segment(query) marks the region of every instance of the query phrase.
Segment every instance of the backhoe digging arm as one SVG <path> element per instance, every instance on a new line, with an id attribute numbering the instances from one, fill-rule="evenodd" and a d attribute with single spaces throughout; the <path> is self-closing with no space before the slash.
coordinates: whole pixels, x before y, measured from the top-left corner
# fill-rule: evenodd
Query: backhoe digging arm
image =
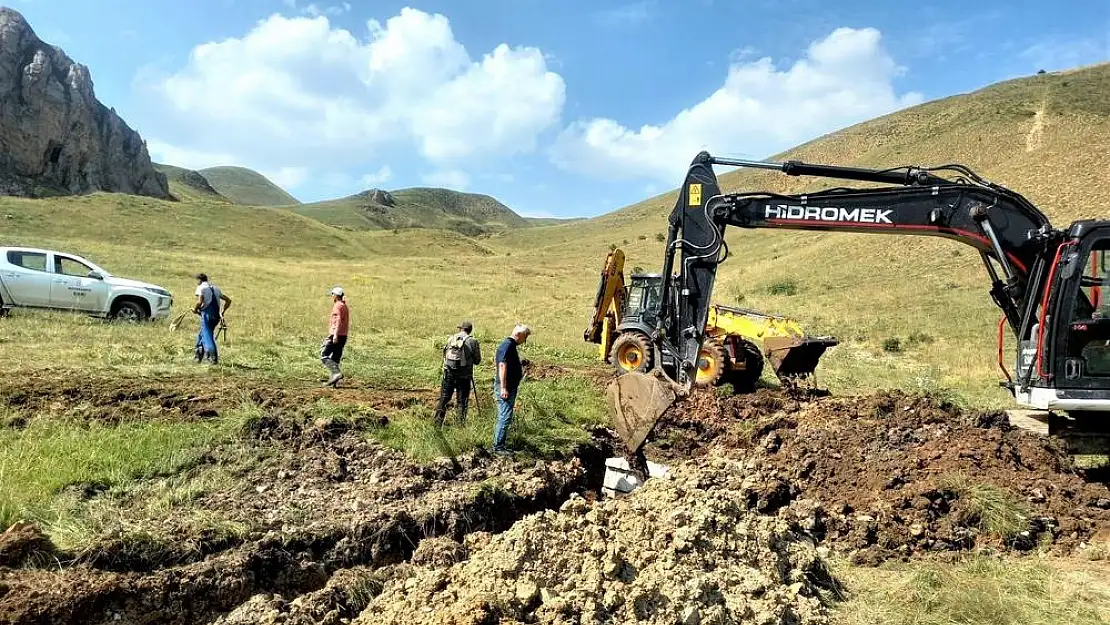
<path id="1" fill-rule="evenodd" d="M 587 342 L 600 343 L 604 340 L 603 336 L 604 322 L 608 315 L 613 312 L 612 322 L 614 326 L 620 322 L 618 315 L 623 303 L 625 293 L 623 276 L 624 256 L 623 251 L 618 249 L 610 252 L 607 257 L 601 273 L 598 288 L 595 299 L 595 309 L 588 328 L 584 332 L 584 338 Z"/>
<path id="2" fill-rule="evenodd" d="M 670 219 L 670 231 L 664 266 L 669 273 L 677 263 L 677 290 L 673 327 L 662 320 L 658 340 L 669 340 L 676 349 L 678 385 L 691 387 L 717 267 L 730 253 L 723 234 L 727 225 L 743 228 L 775 228 L 934 236 L 954 239 L 978 249 L 992 281 L 991 295 L 1015 333 L 1021 336 L 1026 307 L 1037 294 L 1029 275 L 1040 275 L 1039 260 L 1052 231 L 1047 217 L 1018 193 L 985 181 L 963 166 L 953 165 L 928 170 L 910 167 L 887 170 L 876 170 L 808 164 L 795 161 L 776 163 L 715 158 L 704 151 L 694 159 Z M 789 175 L 806 175 L 899 185 L 873 188 L 834 188 L 802 195 L 780 195 L 769 192 L 721 194 L 712 166 L 716 164 L 779 170 Z M 952 180 L 937 173 L 956 174 Z M 1001 277 L 992 262 L 1002 267 Z"/>

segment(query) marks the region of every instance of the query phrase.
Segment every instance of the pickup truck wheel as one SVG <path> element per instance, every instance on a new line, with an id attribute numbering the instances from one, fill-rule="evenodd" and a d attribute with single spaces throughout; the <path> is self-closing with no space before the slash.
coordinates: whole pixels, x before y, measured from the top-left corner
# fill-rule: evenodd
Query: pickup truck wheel
<path id="1" fill-rule="evenodd" d="M 116 303 L 113 307 L 111 317 L 113 321 L 132 323 L 142 322 L 148 317 L 145 309 L 141 304 L 128 300 Z"/>

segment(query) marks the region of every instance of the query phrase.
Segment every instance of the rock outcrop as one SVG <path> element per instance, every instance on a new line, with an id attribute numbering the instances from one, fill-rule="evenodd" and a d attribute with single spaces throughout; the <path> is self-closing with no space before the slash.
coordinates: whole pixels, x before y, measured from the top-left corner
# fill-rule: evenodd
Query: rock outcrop
<path id="1" fill-rule="evenodd" d="M 41 42 L 20 12 L 0 6 L 0 194 L 36 197 L 52 194 L 79 194 L 98 190 L 151 196 L 166 199 L 170 197 L 166 177 L 154 169 L 146 146 L 140 135 L 126 124 L 113 109 L 108 109 L 96 99 L 88 68 L 70 59 L 60 48 Z"/>

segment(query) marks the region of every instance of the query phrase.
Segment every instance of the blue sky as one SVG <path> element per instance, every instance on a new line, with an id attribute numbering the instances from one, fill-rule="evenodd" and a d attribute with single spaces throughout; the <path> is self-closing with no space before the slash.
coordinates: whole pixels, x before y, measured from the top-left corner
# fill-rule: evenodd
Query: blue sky
<path id="1" fill-rule="evenodd" d="M 890 3 L 805 0 L 641 0 L 632 2 L 508 0 L 397 2 L 390 0 L 197 0 L 175 3 L 147 0 L 13 0 L 40 37 L 90 68 L 99 100 L 114 108 L 146 139 L 154 160 L 194 168 L 230 163 L 261 170 L 304 202 L 343 196 L 372 187 L 444 186 L 493 195 L 524 215 L 569 217 L 599 215 L 677 186 L 690 159 L 702 148 L 723 155 L 763 158 L 824 133 L 922 101 L 973 90 L 996 81 L 1110 59 L 1110 2 L 1093 0 Z"/>

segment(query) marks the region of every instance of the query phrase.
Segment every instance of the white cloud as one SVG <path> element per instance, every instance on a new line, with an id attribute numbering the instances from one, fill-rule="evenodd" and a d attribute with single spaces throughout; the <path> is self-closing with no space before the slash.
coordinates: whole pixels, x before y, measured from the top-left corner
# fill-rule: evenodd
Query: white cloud
<path id="1" fill-rule="evenodd" d="M 226 153 L 201 151 L 181 148 L 156 139 L 150 139 L 147 143 L 147 148 L 152 160 L 159 163 L 167 164 L 194 170 L 221 165 L 236 165 L 235 157 Z"/>
<path id="2" fill-rule="evenodd" d="M 361 177 L 359 183 L 365 187 L 373 187 L 383 184 L 392 178 L 393 174 L 391 169 L 388 165 L 384 165 L 375 172 L 366 174 Z"/>
<path id="3" fill-rule="evenodd" d="M 304 167 L 283 167 L 276 170 L 265 170 L 260 173 L 279 186 L 285 189 L 292 189 L 299 186 L 308 179 L 309 175 L 308 169 Z"/>
<path id="4" fill-rule="evenodd" d="M 466 189 L 470 183 L 470 176 L 464 172 L 457 170 L 442 170 L 422 175 L 422 180 L 424 184 L 436 187 L 441 187 L 461 191 Z"/>
<path id="5" fill-rule="evenodd" d="M 358 165 L 375 160 L 384 148 L 411 145 L 439 168 L 457 167 L 456 160 L 509 155 L 535 150 L 537 134 L 558 125 L 566 94 L 563 78 L 547 68 L 543 53 L 535 48 L 500 45 L 476 61 L 456 38 L 446 17 L 406 7 L 383 24 L 371 19 L 364 37 L 331 25 L 327 17 L 285 17 L 275 14 L 257 23 L 245 36 L 202 44 L 193 49 L 186 66 L 171 75 L 142 76 L 158 110 L 156 133 L 168 143 L 195 152 L 227 152 L 238 156 L 241 164 L 262 169 L 286 167 L 335 168 L 331 163 Z"/>
<path id="6" fill-rule="evenodd" d="M 821 134 L 923 101 L 920 93 L 897 94 L 892 81 L 904 71 L 882 48 L 880 32 L 874 29 L 840 28 L 809 46 L 804 57 L 786 69 L 777 69 L 768 56 L 746 63 L 732 62 L 725 83 L 709 97 L 684 110 L 662 125 L 645 125 L 634 131 L 611 119 L 597 118 L 575 122 L 561 133 L 551 151 L 552 162 L 563 169 L 609 178 L 641 178 L 666 183 L 669 189 L 679 182 L 691 159 L 702 149 L 722 154 L 745 154 L 763 158 Z"/>

